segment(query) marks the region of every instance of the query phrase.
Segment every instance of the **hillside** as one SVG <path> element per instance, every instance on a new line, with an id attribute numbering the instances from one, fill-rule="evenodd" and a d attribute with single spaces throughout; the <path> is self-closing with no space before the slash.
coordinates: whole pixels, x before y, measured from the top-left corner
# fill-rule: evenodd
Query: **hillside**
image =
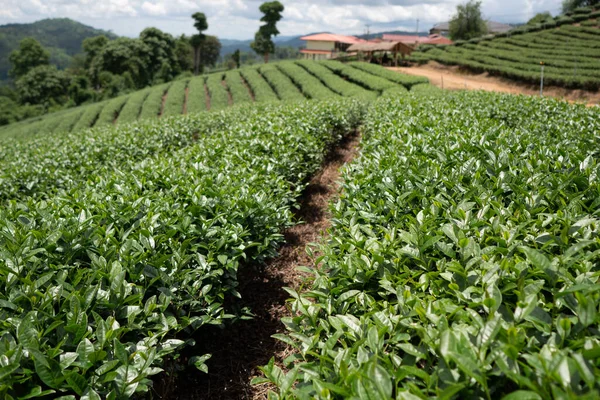
<path id="1" fill-rule="evenodd" d="M 409 60 L 419 63 L 425 63 L 432 60 L 448 65 L 458 65 L 476 73 L 486 72 L 492 75 L 530 84 L 539 84 L 541 76 L 541 63 L 544 64 L 544 84 L 574 89 L 598 90 L 600 86 L 600 11 L 583 10 L 569 17 L 564 16 L 543 25 L 523 26 L 507 33 L 475 39 L 464 42 L 459 41 L 450 46 L 421 46 L 419 51 L 413 53 Z"/>
<path id="2" fill-rule="evenodd" d="M 0 128 L 0 137 L 28 138 L 54 132 L 68 132 L 106 125 L 127 123 L 140 119 L 148 119 L 211 110 L 221 110 L 234 104 L 257 103 L 350 97 L 374 98 L 386 91 L 405 91 L 416 84 L 427 83 L 427 79 L 393 73 L 379 67 L 360 64 L 345 65 L 338 62 L 287 61 L 217 73 L 166 83 L 102 102 L 69 109 L 5 126 Z"/>
<path id="3" fill-rule="evenodd" d="M 10 68 L 8 57 L 11 51 L 17 48 L 20 41 L 26 37 L 33 37 L 51 52 L 51 63 L 56 65 L 61 69 L 69 66 L 72 60 L 72 56 L 81 52 L 81 46 L 84 39 L 95 36 L 104 35 L 113 38 L 118 37 L 112 33 L 97 29 L 66 18 L 59 19 L 46 19 L 28 24 L 9 24 L 0 26 L 0 80 L 4 80 L 8 78 L 8 72 Z"/>

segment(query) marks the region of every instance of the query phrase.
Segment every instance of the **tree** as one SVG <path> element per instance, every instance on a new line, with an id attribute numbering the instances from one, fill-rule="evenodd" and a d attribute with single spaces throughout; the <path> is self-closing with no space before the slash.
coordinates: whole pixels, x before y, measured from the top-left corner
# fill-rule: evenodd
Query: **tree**
<path id="1" fill-rule="evenodd" d="M 85 39 L 82 44 L 82 48 L 86 54 L 85 62 L 84 65 L 86 69 L 90 67 L 94 59 L 110 41 L 104 34 L 99 36 L 93 37 Z"/>
<path id="2" fill-rule="evenodd" d="M 566 13 L 571 12 L 577 8 L 582 7 L 588 7 L 599 6 L 600 4 L 600 0 L 563 0 L 563 13 Z"/>
<path id="3" fill-rule="evenodd" d="M 221 48 L 221 44 L 217 37 L 208 35 L 203 42 L 200 47 L 200 54 L 201 64 L 200 66 L 203 72 L 205 66 L 214 66 L 218 62 L 220 55 Z"/>
<path id="4" fill-rule="evenodd" d="M 9 60 L 12 65 L 12 68 L 9 73 L 13 77 L 17 79 L 25 75 L 34 68 L 45 65 L 49 65 L 50 57 L 50 53 L 45 49 L 41 45 L 38 41 L 33 38 L 29 37 L 23 39 L 19 44 L 19 49 L 14 50 L 9 56 Z"/>
<path id="5" fill-rule="evenodd" d="M 235 62 L 236 68 L 240 69 L 240 50 L 238 49 L 236 49 L 232 56 L 232 60 Z"/>
<path id="6" fill-rule="evenodd" d="M 172 80 L 177 75 L 181 72 L 176 55 L 176 43 L 173 36 L 156 28 L 145 28 L 140 35 L 140 40 L 148 47 L 148 60 L 147 71 L 149 72 L 151 82 L 154 83 L 158 80 L 163 82 Z"/>
<path id="7" fill-rule="evenodd" d="M 44 65 L 39 65 L 32 69 L 16 81 L 16 87 L 21 103 L 38 104 L 43 104 L 47 107 L 51 103 L 65 103 L 67 92 L 70 80 L 66 73 L 57 69 L 56 66 Z"/>
<path id="8" fill-rule="evenodd" d="M 545 12 L 536 14 L 536 15 L 527 22 L 527 25 L 532 25 L 541 24 L 547 21 L 552 19 L 552 14 L 551 16 L 550 12 Z"/>
<path id="9" fill-rule="evenodd" d="M 94 59 L 90 69 L 94 84 L 103 87 L 99 79 L 101 72 L 108 72 L 114 75 L 121 75 L 128 73 L 130 76 L 135 88 L 142 88 L 152 83 L 152 73 L 147 66 L 150 64 L 150 49 L 144 42 L 138 39 L 124 38 L 119 38 L 108 43 Z"/>
<path id="10" fill-rule="evenodd" d="M 266 63 L 268 63 L 269 58 L 269 54 L 273 53 L 275 49 L 275 45 L 272 40 L 272 36 L 277 36 L 279 32 L 276 25 L 282 18 L 281 14 L 284 10 L 284 6 L 278 1 L 273 1 L 264 3 L 260 6 L 259 10 L 264 14 L 260 21 L 266 23 L 261 26 L 255 36 L 255 40 L 251 43 L 251 47 L 258 55 L 263 55 Z"/>
<path id="11" fill-rule="evenodd" d="M 201 64 L 201 46 L 205 40 L 205 36 L 203 32 L 208 29 L 208 25 L 206 17 L 204 13 L 197 12 L 192 15 L 194 22 L 194 26 L 197 30 L 198 34 L 192 36 L 190 42 L 194 50 L 194 74 L 198 75 Z"/>
<path id="12" fill-rule="evenodd" d="M 487 25 L 482 16 L 481 7 L 481 1 L 469 0 L 468 2 L 457 6 L 457 11 L 451 20 L 449 29 L 451 40 L 466 40 L 484 35 L 487 31 Z"/>
<path id="13" fill-rule="evenodd" d="M 190 43 L 188 38 L 182 35 L 176 39 L 175 51 L 175 55 L 178 64 L 181 71 L 192 71 L 194 64 L 194 54 L 193 49 Z"/>

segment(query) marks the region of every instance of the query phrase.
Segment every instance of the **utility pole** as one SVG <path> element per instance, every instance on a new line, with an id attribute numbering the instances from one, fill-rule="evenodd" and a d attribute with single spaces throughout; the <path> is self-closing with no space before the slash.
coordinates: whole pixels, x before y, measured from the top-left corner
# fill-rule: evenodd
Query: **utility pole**
<path id="1" fill-rule="evenodd" d="M 367 29 L 367 41 L 369 40 L 370 32 L 370 25 L 368 24 L 365 25 Z"/>
<path id="2" fill-rule="evenodd" d="M 416 42 L 418 45 L 419 41 L 419 20 L 417 17 L 416 24 L 416 35 L 417 37 Z"/>

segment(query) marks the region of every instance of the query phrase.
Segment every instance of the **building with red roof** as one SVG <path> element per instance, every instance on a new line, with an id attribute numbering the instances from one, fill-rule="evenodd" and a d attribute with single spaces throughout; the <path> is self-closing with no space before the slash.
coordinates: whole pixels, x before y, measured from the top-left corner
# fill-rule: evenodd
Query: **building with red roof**
<path id="1" fill-rule="evenodd" d="M 346 51 L 352 44 L 361 43 L 366 41 L 353 36 L 349 36 L 326 33 L 321 33 L 302 37 L 301 40 L 306 41 L 306 47 L 300 51 L 304 56 L 305 59 L 320 60 L 334 58 L 340 53 L 346 52 Z"/>

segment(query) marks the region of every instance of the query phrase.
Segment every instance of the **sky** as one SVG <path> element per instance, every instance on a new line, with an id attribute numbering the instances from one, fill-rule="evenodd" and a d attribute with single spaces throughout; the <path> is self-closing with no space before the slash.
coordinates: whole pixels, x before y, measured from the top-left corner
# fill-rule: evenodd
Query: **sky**
<path id="1" fill-rule="evenodd" d="M 97 28 L 108 30 L 123 36 L 136 37 L 144 28 L 152 26 L 175 35 L 194 33 L 191 14 L 200 11 L 207 15 L 209 30 L 205 33 L 228 39 L 251 39 L 259 26 L 260 13 L 258 9 L 263 0 L 62 0 L 0 0 L 0 24 L 15 23 L 27 23 L 46 18 L 67 17 Z M 430 29 L 436 23 L 449 20 L 454 13 L 457 5 L 467 0 L 309 0 L 305 1 L 279 0 L 285 5 L 284 18 L 278 25 L 281 35 L 292 36 L 325 31 L 343 34 L 357 34 L 390 30 L 400 30 L 415 31 L 419 19 L 419 31 Z M 501 22 L 525 22 L 538 12 L 549 11 L 554 15 L 559 13 L 562 0 L 482 0 L 482 7 L 485 18 Z"/>

